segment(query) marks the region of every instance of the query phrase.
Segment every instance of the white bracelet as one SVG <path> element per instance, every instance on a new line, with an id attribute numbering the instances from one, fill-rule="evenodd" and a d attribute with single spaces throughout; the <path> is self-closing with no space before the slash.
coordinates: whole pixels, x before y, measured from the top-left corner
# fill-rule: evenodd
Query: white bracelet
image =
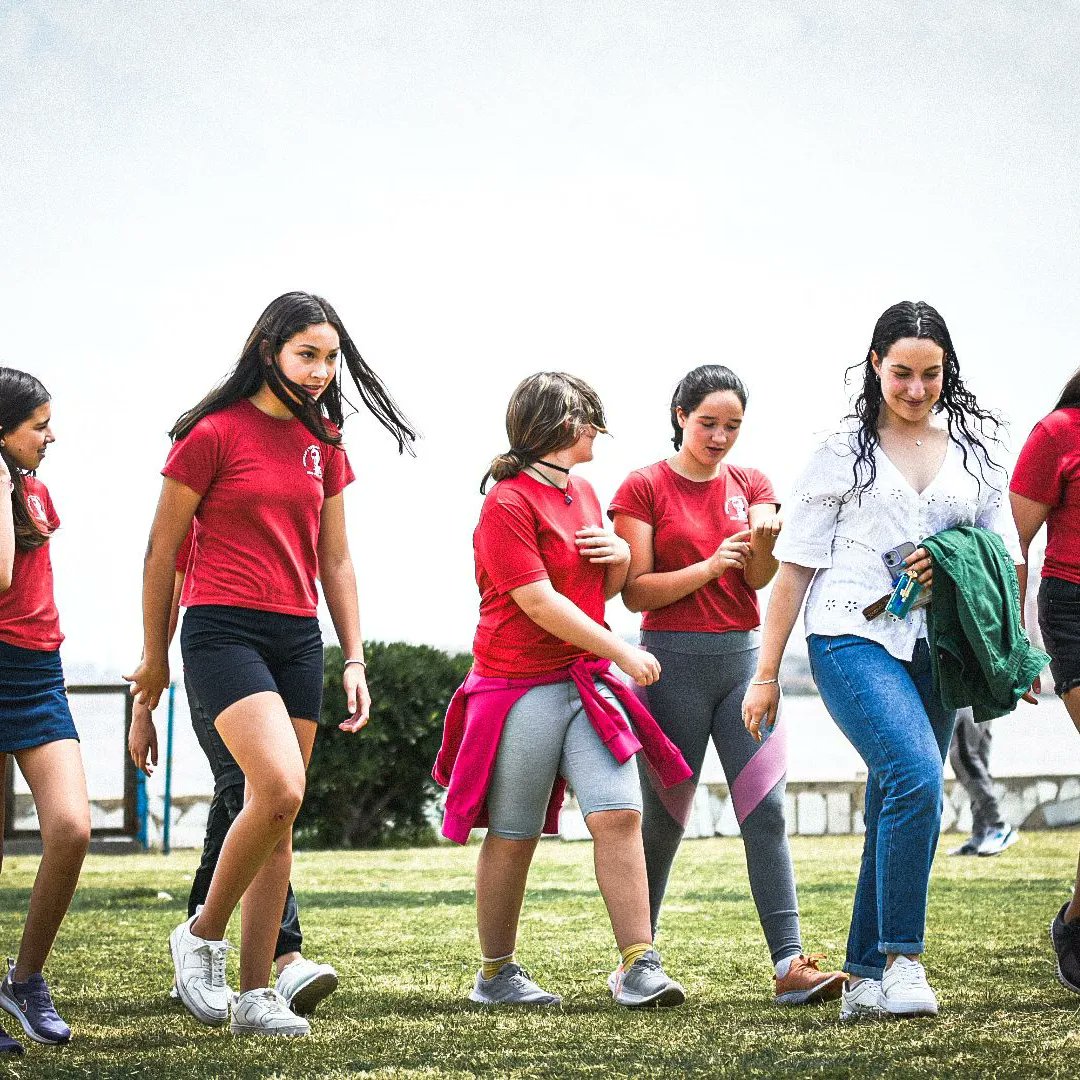
<path id="1" fill-rule="evenodd" d="M 755 686 L 775 685 L 779 685 L 779 678 L 771 678 L 773 679 L 757 680 L 751 680 L 748 685 Z"/>
<path id="2" fill-rule="evenodd" d="M 352 658 L 344 661 L 343 665 L 343 669 L 352 664 L 357 664 L 361 666 L 366 670 L 366 661 L 361 658 Z"/>

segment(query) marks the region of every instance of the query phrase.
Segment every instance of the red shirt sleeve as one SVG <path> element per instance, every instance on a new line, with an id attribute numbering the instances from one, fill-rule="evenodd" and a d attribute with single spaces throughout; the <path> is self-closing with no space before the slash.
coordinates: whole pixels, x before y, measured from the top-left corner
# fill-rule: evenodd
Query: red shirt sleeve
<path id="1" fill-rule="evenodd" d="M 769 479 L 760 470 L 750 469 L 748 478 L 749 482 L 747 496 L 749 505 L 770 504 L 779 505 L 779 501 Z"/>
<path id="2" fill-rule="evenodd" d="M 161 473 L 196 491 L 199 495 L 205 495 L 221 463 L 221 438 L 210 417 L 203 417 L 188 434 L 173 444 Z"/>
<path id="3" fill-rule="evenodd" d="M 60 525 L 60 520 L 51 497 L 51 493 L 42 485 L 41 490 L 43 497 L 43 503 L 50 532 L 56 531 Z"/>
<path id="4" fill-rule="evenodd" d="M 652 485 L 642 471 L 634 471 L 626 478 L 613 497 L 607 512 L 609 519 L 614 520 L 615 513 L 624 513 L 649 525 L 654 525 L 655 521 L 654 495 Z"/>
<path id="5" fill-rule="evenodd" d="M 541 556 L 534 517 L 530 509 L 512 497 L 498 496 L 485 506 L 476 533 L 475 541 L 477 558 L 496 592 L 502 594 L 522 585 L 549 578 L 549 574 Z"/>
<path id="6" fill-rule="evenodd" d="M 324 498 L 330 498 L 341 493 L 347 485 L 355 481 L 355 476 L 345 450 L 339 447 L 327 446 L 327 463 L 324 473 Z"/>
<path id="7" fill-rule="evenodd" d="M 1020 453 L 1010 484 L 1010 490 L 1034 501 L 1052 506 L 1060 505 L 1063 498 L 1063 467 L 1065 458 L 1053 436 L 1041 420 L 1031 432 Z"/>

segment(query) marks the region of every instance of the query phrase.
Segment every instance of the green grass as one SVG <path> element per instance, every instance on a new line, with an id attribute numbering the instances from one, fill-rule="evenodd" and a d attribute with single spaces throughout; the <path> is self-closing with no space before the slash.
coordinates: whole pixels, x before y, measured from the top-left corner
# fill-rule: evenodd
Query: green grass
<path id="1" fill-rule="evenodd" d="M 787 1011 L 770 1004 L 771 970 L 749 895 L 740 842 L 722 839 L 688 842 L 676 866 L 661 940 L 666 966 L 688 988 L 688 1005 L 660 1013 L 631 1013 L 613 1007 L 603 981 L 616 959 L 605 915 L 592 879 L 589 844 L 541 844 L 524 914 L 519 955 L 541 982 L 564 996 L 564 1008 L 550 1011 L 485 1011 L 464 1001 L 477 963 L 472 888 L 476 847 L 352 853 L 310 852 L 298 856 L 294 874 L 310 956 L 332 961 L 343 977 L 341 987 L 315 1020 L 312 1036 L 303 1040 L 235 1039 L 224 1029 L 205 1029 L 165 998 L 172 976 L 165 939 L 181 916 L 196 854 L 91 858 L 48 969 L 56 997 L 76 1036 L 66 1049 L 31 1046 L 25 1058 L 0 1063 L 0 1077 L 456 1077 L 476 1074 L 527 1077 L 828 1076 L 1075 1076 L 1080 1048 L 1079 1000 L 1057 985 L 1046 927 L 1070 888 L 1080 834 L 1030 834 L 999 859 L 938 859 L 931 892 L 928 967 L 944 1009 L 939 1019 L 839 1026 L 836 1005 Z M 841 962 L 860 845 L 854 838 L 794 840 L 806 947 Z M 9 857 L 0 880 L 0 945 L 15 947 L 37 860 Z"/>

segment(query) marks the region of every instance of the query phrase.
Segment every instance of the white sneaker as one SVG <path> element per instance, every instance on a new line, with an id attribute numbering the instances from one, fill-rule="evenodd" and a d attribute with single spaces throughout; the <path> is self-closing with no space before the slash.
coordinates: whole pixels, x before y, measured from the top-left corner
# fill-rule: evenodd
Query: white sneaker
<path id="1" fill-rule="evenodd" d="M 226 955 L 230 947 L 226 941 L 217 941 L 200 938 L 189 931 L 191 924 L 199 915 L 195 915 L 181 923 L 170 935 L 169 945 L 174 965 L 175 985 L 181 1001 L 191 1014 L 202 1023 L 211 1026 L 223 1024 L 229 1017 L 229 990 L 226 983 L 225 971 Z"/>
<path id="2" fill-rule="evenodd" d="M 338 976 L 334 968 L 326 964 L 317 964 L 302 956 L 285 966 L 276 979 L 275 988 L 292 1011 L 299 1015 L 313 1015 L 318 1005 L 338 987 Z"/>
<path id="3" fill-rule="evenodd" d="M 882 986 L 880 981 L 869 978 L 865 978 L 849 989 L 846 984 L 841 993 L 841 1008 L 839 1019 L 842 1023 L 863 1019 L 879 1019 L 883 1017 Z"/>
<path id="4" fill-rule="evenodd" d="M 923 965 L 902 955 L 896 957 L 895 961 L 885 972 L 881 982 L 882 1006 L 889 1015 L 902 1017 L 933 1016 L 938 1015 L 938 1004 L 935 993 L 928 983 Z"/>
<path id="5" fill-rule="evenodd" d="M 233 997 L 230 1031 L 234 1034 L 246 1034 L 280 1036 L 304 1036 L 310 1034 L 310 1027 L 307 1021 L 290 1010 L 284 999 L 275 989 L 264 987 L 238 994 Z"/>

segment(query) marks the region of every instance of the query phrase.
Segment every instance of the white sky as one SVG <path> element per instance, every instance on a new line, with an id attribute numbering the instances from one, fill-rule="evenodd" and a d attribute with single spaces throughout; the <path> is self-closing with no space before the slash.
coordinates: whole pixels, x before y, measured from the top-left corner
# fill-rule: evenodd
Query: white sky
<path id="1" fill-rule="evenodd" d="M 0 361 L 36 373 L 53 393 L 57 445 L 42 473 L 65 521 L 53 545 L 67 664 L 128 671 L 138 656 L 141 559 L 172 422 L 228 370 L 264 304 L 289 288 L 320 292 L 334 303 L 360 348 L 425 434 L 418 461 L 396 458 L 391 440 L 362 414 L 345 427 L 359 481 L 345 496 L 367 636 L 467 648 L 477 616 L 470 543 L 486 461 L 506 447 L 502 413 L 518 379 L 540 368 L 566 369 L 592 380 L 604 399 L 615 436 L 586 470 L 604 502 L 629 470 L 666 454 L 670 389 L 686 370 L 702 362 L 728 362 L 751 388 L 746 429 L 732 459 L 765 468 L 783 494 L 818 432 L 845 411 L 844 367 L 863 358 L 877 314 L 898 299 L 929 299 L 948 320 L 969 386 L 1010 418 L 1016 444 L 1077 365 L 1079 96 L 1080 8 L 1075 1 L 942 3 L 762 3 L 419 3 L 19 2 L 0 0 Z M 623 632 L 637 621 L 613 603 L 609 618 Z"/>

